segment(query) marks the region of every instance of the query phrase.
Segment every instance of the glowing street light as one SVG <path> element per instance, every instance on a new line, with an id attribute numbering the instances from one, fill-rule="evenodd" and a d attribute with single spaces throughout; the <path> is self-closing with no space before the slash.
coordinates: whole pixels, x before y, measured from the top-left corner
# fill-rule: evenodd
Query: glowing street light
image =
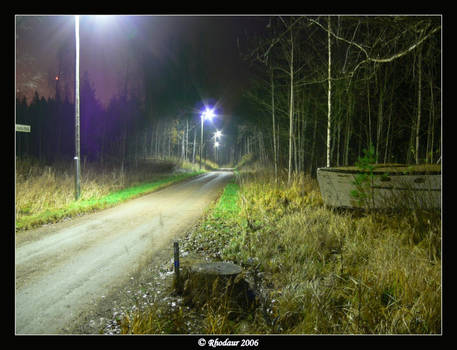
<path id="1" fill-rule="evenodd" d="M 214 109 L 206 108 L 204 112 L 202 113 L 202 117 L 203 119 L 212 121 L 212 120 L 215 116 Z"/>
<path id="2" fill-rule="evenodd" d="M 214 136 L 216 140 L 222 136 L 222 132 L 219 130 L 217 130 L 214 135 Z"/>

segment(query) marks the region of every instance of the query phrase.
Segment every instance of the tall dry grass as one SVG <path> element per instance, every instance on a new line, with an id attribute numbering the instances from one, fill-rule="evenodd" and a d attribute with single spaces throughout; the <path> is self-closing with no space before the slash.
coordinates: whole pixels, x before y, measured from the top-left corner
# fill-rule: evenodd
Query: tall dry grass
<path id="1" fill-rule="evenodd" d="M 50 166 L 41 164 L 37 160 L 25 159 L 16 159 L 15 204 L 16 219 L 20 219 L 25 216 L 39 215 L 48 211 L 67 207 L 75 201 L 75 183 L 74 164 L 70 162 L 55 163 Z M 80 182 L 81 192 L 80 200 L 98 199 L 112 192 L 146 181 L 152 181 L 158 179 L 175 170 L 175 163 L 171 161 L 148 160 L 124 167 L 118 164 L 105 164 L 103 167 L 97 164 L 82 162 L 81 167 L 81 177 Z"/>
<path id="2" fill-rule="evenodd" d="M 269 173 L 252 178 L 244 179 L 241 194 L 242 215 L 247 223 L 242 237 L 233 237 L 224 256 L 242 262 L 253 258 L 260 263 L 260 268 L 270 286 L 267 290 L 270 302 L 271 319 L 276 320 L 269 332 L 289 333 L 384 334 L 441 333 L 441 212 L 417 210 L 396 213 L 342 211 L 324 207 L 316 181 L 308 176 L 296 175 L 288 186 L 283 177 L 276 182 Z"/>
<path id="3" fill-rule="evenodd" d="M 229 211 L 213 220 L 210 216 L 190 234 L 186 249 L 219 259 L 232 261 L 242 266 L 256 293 L 257 306 L 232 320 L 227 317 L 235 311 L 223 303 L 213 304 L 197 309 L 186 309 L 185 313 L 172 312 L 170 318 L 166 312 L 157 313 L 157 307 L 134 316 L 134 321 L 124 320 L 124 331 L 139 333 L 172 332 L 186 333 L 293 334 L 441 334 L 441 292 L 441 215 L 438 211 L 406 210 L 401 212 L 359 211 L 346 211 L 328 208 L 323 203 L 316 180 L 308 176 L 295 174 L 291 183 L 287 183 L 287 174 L 281 173 L 277 180 L 269 171 L 243 173 L 239 177 L 239 211 Z M 151 327 L 171 318 L 175 327 Z"/>

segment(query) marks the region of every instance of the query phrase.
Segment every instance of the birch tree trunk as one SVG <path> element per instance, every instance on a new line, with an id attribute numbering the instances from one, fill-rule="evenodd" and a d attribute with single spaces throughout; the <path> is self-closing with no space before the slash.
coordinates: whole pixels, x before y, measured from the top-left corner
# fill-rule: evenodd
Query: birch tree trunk
<path id="1" fill-rule="evenodd" d="M 328 109 L 327 132 L 327 161 L 326 166 L 330 168 L 330 152 L 331 132 L 331 34 L 330 36 L 331 30 L 331 23 L 330 16 L 328 16 Z"/>
<path id="2" fill-rule="evenodd" d="M 189 130 L 188 119 L 186 119 L 186 129 L 185 146 L 185 157 L 184 155 L 185 160 L 188 160 L 188 151 L 189 135 Z"/>
<path id="3" fill-rule="evenodd" d="M 422 53 L 420 49 L 419 48 L 418 67 L 418 92 L 417 111 L 417 115 L 416 130 L 415 135 L 416 139 L 415 146 L 415 160 L 416 164 L 419 164 L 419 150 L 420 132 L 421 110 L 421 99 L 422 77 Z"/>
<path id="4" fill-rule="evenodd" d="M 194 130 L 193 143 L 192 160 L 192 164 L 195 164 L 196 145 L 196 132 L 197 128 L 195 125 Z"/>
<path id="5" fill-rule="evenodd" d="M 367 138 L 368 142 L 368 146 L 369 148 L 372 144 L 372 132 L 371 113 L 370 94 L 370 88 L 369 81 L 367 78 L 367 96 L 368 114 L 368 133 Z"/>
<path id="6" fill-rule="evenodd" d="M 184 160 L 185 160 L 185 156 L 186 142 L 186 137 L 185 130 L 183 130 L 182 133 L 182 144 L 181 159 Z"/>
<path id="7" fill-rule="evenodd" d="M 382 131 L 383 123 L 383 108 L 384 100 L 385 86 L 387 78 L 387 69 L 386 67 L 384 78 L 384 83 L 383 87 L 379 82 L 379 91 L 378 112 L 378 120 L 377 124 L 376 141 L 376 153 L 377 157 L 380 154 L 381 150 L 380 146 L 381 140 Z M 379 157 L 376 158 L 376 163 L 378 163 Z"/>
<path id="8" fill-rule="evenodd" d="M 388 120 L 387 132 L 386 139 L 385 148 L 384 159 L 384 163 L 387 163 L 388 161 L 388 153 L 390 138 L 390 128 L 391 124 L 392 106 L 392 101 L 390 101 L 390 105 L 389 109 Z"/>
<path id="9" fill-rule="evenodd" d="M 292 30 L 291 32 L 291 41 L 290 64 L 290 96 L 289 119 L 289 153 L 288 176 L 288 183 L 289 185 L 291 180 L 292 162 L 292 151 L 293 139 L 292 141 L 293 135 L 293 97 L 294 91 L 293 86 L 294 82 L 293 77 L 294 79 L 293 68 L 293 59 L 294 47 L 293 43 Z"/>
<path id="10" fill-rule="evenodd" d="M 352 99 L 350 93 L 348 93 L 348 104 L 346 114 L 346 123 L 345 144 L 344 159 L 343 163 L 346 167 L 348 165 L 348 161 L 349 147 L 351 131 L 351 119 L 353 107 L 353 104 Z"/>
<path id="11" fill-rule="evenodd" d="M 337 166 L 340 166 L 340 147 L 341 129 L 341 122 L 340 117 L 338 117 L 337 124 L 337 138 L 336 143 L 337 147 L 336 154 L 337 158 L 336 162 Z"/>
<path id="12" fill-rule="evenodd" d="M 169 126 L 167 131 L 168 141 L 168 158 L 172 157 L 171 156 L 171 129 Z"/>
<path id="13" fill-rule="evenodd" d="M 314 123 L 313 134 L 311 150 L 311 161 L 310 159 L 311 167 L 310 171 L 313 175 L 314 173 L 314 169 L 315 169 L 314 165 L 315 161 L 315 148 L 316 142 L 317 124 L 317 113 L 315 113 L 314 118 Z"/>
<path id="14" fill-rule="evenodd" d="M 274 90 L 274 77 L 273 68 L 271 71 L 271 98 L 272 118 L 272 129 L 273 143 L 274 163 L 274 167 L 275 181 L 277 181 L 277 148 L 276 143 L 275 122 L 275 111 Z"/>
<path id="15" fill-rule="evenodd" d="M 430 110 L 429 127 L 430 133 L 429 131 L 430 137 L 430 149 L 429 153 L 430 163 L 433 163 L 433 159 L 434 131 L 434 103 L 433 90 L 432 79 L 430 79 Z"/>

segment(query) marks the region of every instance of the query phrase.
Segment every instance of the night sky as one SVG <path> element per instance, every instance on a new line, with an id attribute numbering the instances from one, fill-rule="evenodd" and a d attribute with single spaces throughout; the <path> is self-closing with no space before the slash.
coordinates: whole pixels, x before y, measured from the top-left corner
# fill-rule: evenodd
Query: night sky
<path id="1" fill-rule="evenodd" d="M 96 96 L 104 106 L 108 105 L 111 98 L 127 83 L 129 91 L 136 91 L 140 96 L 143 92 L 142 85 L 142 75 L 145 67 L 140 58 L 143 51 L 149 53 L 160 62 L 172 62 L 176 60 L 176 49 L 185 48 L 193 63 L 203 71 L 205 78 L 199 81 L 198 90 L 202 99 L 210 98 L 219 102 L 228 112 L 237 101 L 247 83 L 249 75 L 249 65 L 240 58 L 237 42 L 243 47 L 246 38 L 264 29 L 268 19 L 261 16 L 170 16 L 166 15 L 154 16 L 145 15 L 129 16 L 80 16 L 80 71 L 81 77 L 86 70 L 96 92 Z M 16 16 L 16 96 L 26 96 L 29 103 L 36 91 L 45 98 L 54 97 L 57 82 L 72 101 L 74 92 L 74 69 L 75 51 L 74 16 Z M 192 77 L 182 76 L 183 81 Z"/>

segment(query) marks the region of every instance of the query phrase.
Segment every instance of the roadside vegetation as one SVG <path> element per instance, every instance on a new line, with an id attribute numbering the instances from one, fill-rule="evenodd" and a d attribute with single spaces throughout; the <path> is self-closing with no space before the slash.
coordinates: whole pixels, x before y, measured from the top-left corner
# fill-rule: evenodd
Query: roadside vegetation
<path id="1" fill-rule="evenodd" d="M 291 183 L 287 185 L 287 173 L 282 173 L 277 183 L 270 172 L 241 172 L 235 182 L 227 185 L 220 199 L 200 223 L 183 241 L 183 250 L 214 261 L 231 261 L 243 267 L 245 277 L 255 292 L 255 306 L 244 310 L 241 314 L 232 309 L 226 295 L 210 299 L 202 308 L 194 309 L 177 298 L 174 307 L 159 301 L 146 309 L 126 317 L 120 321 L 122 333 L 283 334 L 441 334 L 441 215 L 439 211 L 407 211 L 396 213 L 334 210 L 324 206 L 316 180 L 306 175 L 294 175 Z M 171 288 L 168 295 L 174 295 Z"/>
<path id="2" fill-rule="evenodd" d="M 238 166 L 234 180 L 225 187 L 219 199 L 181 242 L 181 249 L 189 260 L 231 261 L 243 267 L 243 278 L 249 283 L 255 299 L 251 307 L 235 310 L 227 295 L 212 296 L 201 308 L 186 304 L 181 296 L 176 293 L 170 280 L 161 295 L 145 308 L 137 309 L 117 319 L 119 333 L 150 334 L 436 334 L 441 333 L 441 212 L 415 209 L 393 212 L 336 210 L 324 206 L 316 179 L 307 175 L 295 174 L 289 184 L 287 171 L 280 171 L 276 182 L 273 172 L 263 169 L 246 156 L 244 162 L 249 168 Z M 63 164 L 45 167 L 34 161 L 17 161 L 16 166 L 16 231 L 22 230 L 103 208 L 157 189 L 198 173 L 198 165 L 168 161 L 143 163 L 123 169 L 106 166 L 102 169 L 89 164 L 83 166 L 81 186 L 84 190 L 79 201 L 74 201 L 74 180 L 72 168 Z"/>
<path id="3" fill-rule="evenodd" d="M 68 218 L 112 206 L 124 201 L 146 194 L 200 173 L 197 166 L 187 162 L 179 162 L 173 159 L 165 160 L 153 160 L 145 161 L 123 168 L 113 165 L 104 165 L 103 167 L 89 163 L 83 165 L 81 173 L 81 196 L 76 202 L 74 192 L 74 170 L 71 164 L 63 163 L 56 163 L 51 166 L 45 166 L 31 159 L 22 160 L 18 159 L 16 163 L 15 201 L 16 231 L 26 230 L 44 224 L 57 222 Z M 209 168 L 215 164 L 204 164 Z"/>

